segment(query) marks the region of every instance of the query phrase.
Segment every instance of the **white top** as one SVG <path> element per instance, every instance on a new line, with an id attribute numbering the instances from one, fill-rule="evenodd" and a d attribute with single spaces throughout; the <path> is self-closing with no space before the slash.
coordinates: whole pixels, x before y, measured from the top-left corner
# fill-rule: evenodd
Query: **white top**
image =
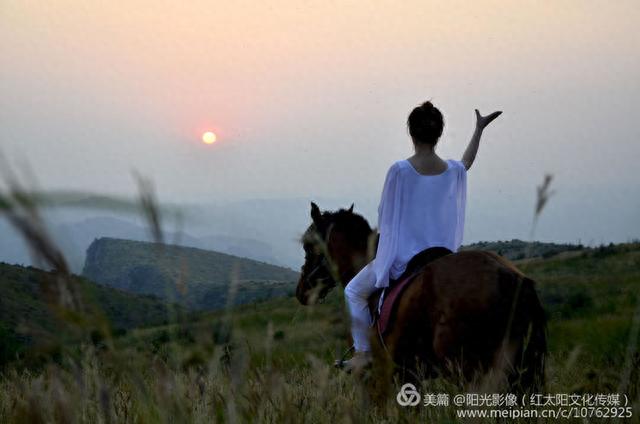
<path id="1" fill-rule="evenodd" d="M 421 175 L 408 160 L 399 160 L 392 165 L 387 174 L 378 211 L 378 227 L 380 235 L 376 256 L 373 264 L 376 277 L 376 287 L 386 287 L 389 283 L 389 278 L 396 279 L 403 273 L 410 259 L 416 254 L 429 247 L 445 247 L 454 252 L 461 246 L 463 236 L 466 196 L 466 169 L 461 161 L 447 160 L 448 168 L 443 173 L 435 175 Z"/>

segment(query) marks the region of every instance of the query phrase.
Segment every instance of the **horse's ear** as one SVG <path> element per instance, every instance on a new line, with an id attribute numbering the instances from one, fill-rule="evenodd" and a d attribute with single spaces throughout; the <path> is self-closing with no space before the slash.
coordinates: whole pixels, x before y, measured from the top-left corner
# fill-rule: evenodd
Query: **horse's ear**
<path id="1" fill-rule="evenodd" d="M 321 218 L 321 213 L 319 207 L 313 202 L 311 202 L 311 217 L 314 223 L 315 222 L 320 222 Z"/>
<path id="2" fill-rule="evenodd" d="M 348 210 L 348 212 L 352 213 L 354 208 L 354 204 L 353 202 Z"/>

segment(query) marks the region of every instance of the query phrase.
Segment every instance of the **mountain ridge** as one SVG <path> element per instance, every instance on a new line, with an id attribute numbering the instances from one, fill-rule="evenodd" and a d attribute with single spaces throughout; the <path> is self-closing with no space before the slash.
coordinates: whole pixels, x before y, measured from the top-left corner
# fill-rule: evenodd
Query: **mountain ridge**
<path id="1" fill-rule="evenodd" d="M 229 302 L 233 304 L 249 303 L 255 300 L 292 293 L 298 276 L 296 272 L 288 268 L 229 254 L 194 247 L 102 237 L 95 239 L 88 249 L 82 275 L 96 282 L 137 294 L 152 294 L 169 301 L 175 301 L 189 308 L 198 310 L 216 309 L 226 306 Z"/>

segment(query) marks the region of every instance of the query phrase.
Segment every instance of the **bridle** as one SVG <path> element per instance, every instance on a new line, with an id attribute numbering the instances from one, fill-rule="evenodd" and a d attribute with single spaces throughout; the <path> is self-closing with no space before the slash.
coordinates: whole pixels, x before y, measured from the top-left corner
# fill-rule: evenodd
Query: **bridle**
<path id="1" fill-rule="evenodd" d="M 320 261 L 304 278 L 305 285 L 311 290 L 315 288 L 311 284 L 312 278 L 323 269 L 329 274 L 329 276 L 320 280 L 320 284 L 324 284 L 324 281 L 330 279 L 333 283 L 327 285 L 328 289 L 334 288 L 337 284 L 335 277 L 333 275 L 333 268 L 328 253 L 328 247 L 334 223 L 331 223 L 327 229 L 326 235 L 324 240 L 320 237 L 318 237 L 322 247 L 323 252 L 322 253 L 323 257 Z"/>
<path id="2" fill-rule="evenodd" d="M 305 280 L 308 284 L 310 279 L 311 280 L 316 273 L 318 273 L 324 266 L 325 268 L 328 263 L 328 262 L 325 256 L 323 254 L 323 257 L 317 266 L 305 277 Z"/>

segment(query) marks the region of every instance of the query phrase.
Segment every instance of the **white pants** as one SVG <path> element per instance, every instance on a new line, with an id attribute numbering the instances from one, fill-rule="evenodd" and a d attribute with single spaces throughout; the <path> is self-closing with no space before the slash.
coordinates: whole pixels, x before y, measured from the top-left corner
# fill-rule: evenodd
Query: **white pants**
<path id="1" fill-rule="evenodd" d="M 371 317 L 368 304 L 368 297 L 376 290 L 375 283 L 376 279 L 373 269 L 373 262 L 370 262 L 347 284 L 344 291 L 351 317 L 351 329 L 356 351 L 370 351 L 371 347 L 369 339 L 369 328 L 371 324 Z"/>

